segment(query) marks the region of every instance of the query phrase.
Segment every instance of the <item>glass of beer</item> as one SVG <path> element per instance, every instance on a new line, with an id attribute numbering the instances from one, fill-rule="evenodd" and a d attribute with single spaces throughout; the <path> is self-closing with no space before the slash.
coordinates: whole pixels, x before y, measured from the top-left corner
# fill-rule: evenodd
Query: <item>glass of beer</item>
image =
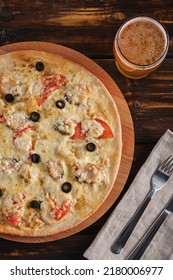
<path id="1" fill-rule="evenodd" d="M 119 29 L 115 37 L 113 48 L 117 68 L 121 74 L 122 74 L 126 77 L 133 79 L 138 79 L 143 78 L 153 71 L 158 68 L 161 63 L 164 59 L 167 53 L 169 45 L 169 39 L 168 34 L 166 30 L 160 22 L 155 19 L 145 16 L 137 16 L 126 21 Z"/>

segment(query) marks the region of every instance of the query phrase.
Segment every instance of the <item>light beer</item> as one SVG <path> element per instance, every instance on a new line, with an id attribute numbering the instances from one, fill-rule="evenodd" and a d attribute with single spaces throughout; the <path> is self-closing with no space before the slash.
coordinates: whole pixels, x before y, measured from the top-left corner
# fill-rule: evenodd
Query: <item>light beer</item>
<path id="1" fill-rule="evenodd" d="M 116 35 L 113 48 L 117 67 L 120 72 L 125 76 L 129 78 L 136 79 L 142 78 L 148 75 L 149 73 L 154 71 L 161 63 L 165 57 L 167 53 L 169 44 L 169 40 L 168 35 L 164 27 L 156 20 L 152 18 L 148 17 L 140 16 L 131 19 L 127 21 L 121 26 Z"/>

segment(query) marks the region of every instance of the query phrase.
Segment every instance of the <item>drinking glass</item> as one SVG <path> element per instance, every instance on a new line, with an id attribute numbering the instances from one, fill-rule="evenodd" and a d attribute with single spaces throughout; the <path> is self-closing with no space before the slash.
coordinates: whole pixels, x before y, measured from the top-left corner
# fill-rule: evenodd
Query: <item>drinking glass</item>
<path id="1" fill-rule="evenodd" d="M 145 16 L 137 16 L 132 18 L 131 18 L 121 25 L 115 37 L 113 46 L 113 50 L 115 58 L 117 68 L 122 75 L 129 78 L 134 79 L 138 79 L 146 77 L 150 73 L 159 67 L 162 62 L 166 56 L 168 50 L 169 44 L 169 37 L 167 32 L 164 26 L 157 20 L 153 18 Z"/>

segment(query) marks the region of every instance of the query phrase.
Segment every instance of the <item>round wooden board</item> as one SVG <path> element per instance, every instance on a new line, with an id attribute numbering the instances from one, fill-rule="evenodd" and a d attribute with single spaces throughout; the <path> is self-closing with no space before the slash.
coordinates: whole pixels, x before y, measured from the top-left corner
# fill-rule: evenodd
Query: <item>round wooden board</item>
<path id="1" fill-rule="evenodd" d="M 127 104 L 121 92 L 116 84 L 110 76 L 98 65 L 93 61 L 82 54 L 76 51 L 66 47 L 46 42 L 21 42 L 7 45 L 0 48 L 0 55 L 2 55 L 13 51 L 26 50 L 32 50 L 43 51 L 61 55 L 81 65 L 100 79 L 100 80 L 106 87 L 113 98 L 117 106 L 120 115 L 122 130 L 123 145 L 121 161 L 119 171 L 114 185 L 110 193 L 107 198 L 97 211 L 84 221 L 78 225 L 70 229 L 54 235 L 41 237 L 26 237 L 16 236 L 10 235 L 0 234 L 0 237 L 6 239 L 19 242 L 30 243 L 36 243 L 47 242 L 56 240 L 67 237 L 80 231 L 89 226 L 101 217 L 112 205 L 116 200 L 121 192 L 125 184 L 128 177 L 130 171 L 133 158 L 134 148 L 134 131 L 133 124 L 130 112 Z"/>

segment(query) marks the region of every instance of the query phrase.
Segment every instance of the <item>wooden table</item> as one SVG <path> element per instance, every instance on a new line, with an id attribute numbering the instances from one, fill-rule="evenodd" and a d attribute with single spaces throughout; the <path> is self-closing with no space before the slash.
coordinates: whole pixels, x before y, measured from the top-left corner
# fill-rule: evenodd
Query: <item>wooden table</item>
<path id="1" fill-rule="evenodd" d="M 115 207 L 129 187 L 132 181 L 145 160 L 158 140 L 168 128 L 173 131 L 173 7 L 172 0 L 144 1 L 133 1 L 133 4 L 125 0 L 118 1 L 112 0 L 63 1 L 53 0 L 25 1 L 9 0 L 7 1 L 0 1 L 0 45 L 2 46 L 10 43 L 26 41 L 46 41 L 69 47 L 82 53 L 92 59 L 108 72 L 122 91 L 130 109 L 134 124 L 135 132 L 135 150 L 134 159 L 129 177 L 121 194 L 118 199 L 105 215 L 92 225 L 84 230 L 67 238 L 47 243 L 31 244 L 19 243 L 6 240 L 0 238 L 0 259 L 84 259 L 82 255 L 91 243 Z M 154 17 L 166 26 L 170 39 L 170 45 L 167 57 L 158 70 L 151 74 L 147 78 L 140 80 L 130 80 L 121 76 L 115 67 L 115 63 L 112 50 L 113 40 L 116 32 L 124 20 L 135 15 L 146 15 Z"/>

